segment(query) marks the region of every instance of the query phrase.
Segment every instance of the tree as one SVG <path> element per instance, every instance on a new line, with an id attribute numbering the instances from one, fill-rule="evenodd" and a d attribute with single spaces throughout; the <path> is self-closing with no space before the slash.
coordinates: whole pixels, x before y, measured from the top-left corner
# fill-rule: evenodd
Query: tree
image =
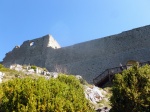
<path id="1" fill-rule="evenodd" d="M 113 94 L 111 98 L 112 107 L 111 111 L 114 112 L 149 112 L 150 110 L 150 66 L 147 65 L 142 67 L 136 66 L 134 66 L 128 69 L 129 70 L 125 70 L 120 74 L 116 74 L 114 79 L 113 81 L 113 85 L 112 92 Z"/>

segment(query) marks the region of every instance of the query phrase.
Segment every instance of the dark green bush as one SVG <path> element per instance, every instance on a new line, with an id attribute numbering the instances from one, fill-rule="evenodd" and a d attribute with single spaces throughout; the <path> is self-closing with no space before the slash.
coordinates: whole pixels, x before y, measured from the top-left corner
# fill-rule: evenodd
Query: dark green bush
<path id="1" fill-rule="evenodd" d="M 31 78 L 18 79 L 18 78 L 1 84 L 0 86 L 3 93 L 1 93 L 0 106 L 0 111 L 5 112 L 13 112 L 11 111 L 20 112 L 69 112 L 92 112 L 93 110 L 85 97 L 82 87 L 79 81 L 73 76 L 70 76 L 62 75 L 55 79 L 51 79 L 47 80 L 44 78 L 33 79 Z"/>
<path id="2" fill-rule="evenodd" d="M 113 94 L 111 98 L 112 108 L 112 110 L 110 111 L 117 112 L 150 112 L 150 66 L 147 65 L 142 67 L 135 66 L 127 70 L 123 71 L 123 73 L 121 74 L 117 74 L 113 82 L 114 84 L 112 90 Z"/>
<path id="3" fill-rule="evenodd" d="M 33 68 L 35 72 L 37 67 L 37 66 L 32 65 L 31 68 L 32 70 Z"/>

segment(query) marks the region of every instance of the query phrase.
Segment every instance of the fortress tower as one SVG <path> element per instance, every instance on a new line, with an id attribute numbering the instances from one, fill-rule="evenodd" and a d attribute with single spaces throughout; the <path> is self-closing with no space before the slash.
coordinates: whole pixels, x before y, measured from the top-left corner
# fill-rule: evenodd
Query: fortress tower
<path id="1" fill-rule="evenodd" d="M 45 36 L 44 36 L 40 38 L 35 39 L 26 41 L 20 46 L 15 46 L 15 48 L 13 50 L 6 54 L 6 56 L 3 60 L 3 64 L 6 66 L 10 66 L 12 64 L 20 64 L 22 65 L 27 64 L 36 65 L 42 67 L 44 67 L 45 66 L 44 61 L 45 63 L 45 58 L 43 57 L 46 57 L 47 48 L 53 49 L 57 49 L 61 47 L 60 46 L 54 39 L 51 35 L 47 35 Z"/>

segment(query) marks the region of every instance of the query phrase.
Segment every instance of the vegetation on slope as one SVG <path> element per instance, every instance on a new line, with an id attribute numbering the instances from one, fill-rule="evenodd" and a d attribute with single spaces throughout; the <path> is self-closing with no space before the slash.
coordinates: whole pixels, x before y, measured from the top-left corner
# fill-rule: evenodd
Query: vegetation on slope
<path id="1" fill-rule="evenodd" d="M 110 111 L 117 112 L 149 112 L 150 110 L 150 66 L 147 65 L 142 67 L 135 66 L 130 68 L 130 69 L 123 71 L 123 73 L 121 74 L 117 74 L 113 82 L 113 86 L 112 90 L 113 94 L 111 98 L 112 108 L 112 110 Z"/>
<path id="2" fill-rule="evenodd" d="M 90 103 L 89 102 L 85 97 L 84 91 L 82 86 L 79 80 L 73 76 L 61 75 L 58 78 L 54 79 L 52 78 L 48 80 L 43 77 L 35 78 L 29 77 L 21 78 L 17 78 L 17 77 L 12 80 L 6 81 L 0 84 L 0 111 L 5 112 L 10 112 L 14 111 L 19 112 L 28 112 L 26 111 L 35 112 L 46 112 L 44 111 L 51 112 L 76 112 L 80 111 L 85 112 L 90 112 L 94 111 L 91 107 Z M 1 66 L 0 71 L 12 73 L 15 72 Z"/>
<path id="3" fill-rule="evenodd" d="M 6 68 L 1 64 L 0 65 L 0 72 L 6 73 L 5 74 L 3 78 L 3 82 L 4 82 L 15 79 L 16 78 L 23 78 L 27 77 L 34 78 L 35 79 L 39 77 L 38 75 L 34 74 L 30 74 L 28 75 L 21 71 L 17 71 L 12 69 Z"/>
<path id="4" fill-rule="evenodd" d="M 63 75 L 60 76 L 56 79 L 50 79 L 46 77 L 46 79 L 43 75 L 29 74 L 27 76 L 26 72 L 20 72 L 6 68 L 1 65 L 0 66 L 0 71 L 4 73 L 3 82 L 0 86 L 0 111 L 14 111 L 12 110 L 19 111 L 49 111 L 51 112 L 56 111 L 85 111 L 89 112 L 93 111 L 92 107 L 93 108 L 97 109 L 98 108 L 110 107 L 110 104 L 109 99 L 111 95 L 111 88 L 105 88 L 104 91 L 99 88 L 101 91 L 100 97 L 96 92 L 95 94 L 97 94 L 97 97 L 92 93 L 96 90 L 92 90 L 91 93 L 86 93 L 92 95 L 93 94 L 93 96 L 90 97 L 95 98 L 93 97 L 101 99 L 95 104 L 92 102 L 89 103 L 90 100 L 89 98 L 86 97 L 88 99 L 89 99 L 88 102 L 85 98 L 85 90 L 86 89 L 82 87 L 88 87 L 92 89 L 94 87 L 93 85 L 89 85 L 82 77 L 78 76 L 78 77 Z M 44 96 L 45 101 L 41 100 Z M 24 66 L 22 66 L 26 69 L 28 67 Z M 56 93 L 52 91 L 56 91 L 58 93 Z M 34 98 L 31 100 L 32 96 Z M 84 106 L 84 109 L 80 109 L 83 108 Z M 49 95 L 46 94 L 49 93 Z M 39 88 L 38 90 L 36 89 Z M 59 95 L 54 95 L 57 94 Z"/>

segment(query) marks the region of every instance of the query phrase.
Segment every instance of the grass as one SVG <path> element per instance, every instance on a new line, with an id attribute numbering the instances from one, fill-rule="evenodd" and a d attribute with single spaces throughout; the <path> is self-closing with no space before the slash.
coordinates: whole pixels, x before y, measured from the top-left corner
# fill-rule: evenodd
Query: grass
<path id="1" fill-rule="evenodd" d="M 35 79 L 39 77 L 37 74 L 28 74 L 28 75 L 20 71 L 13 70 L 8 68 L 6 68 L 2 65 L 0 63 L 0 72 L 6 73 L 5 74 L 3 78 L 3 82 L 5 82 L 9 80 L 12 80 L 16 78 L 21 78 L 30 77 Z"/>

